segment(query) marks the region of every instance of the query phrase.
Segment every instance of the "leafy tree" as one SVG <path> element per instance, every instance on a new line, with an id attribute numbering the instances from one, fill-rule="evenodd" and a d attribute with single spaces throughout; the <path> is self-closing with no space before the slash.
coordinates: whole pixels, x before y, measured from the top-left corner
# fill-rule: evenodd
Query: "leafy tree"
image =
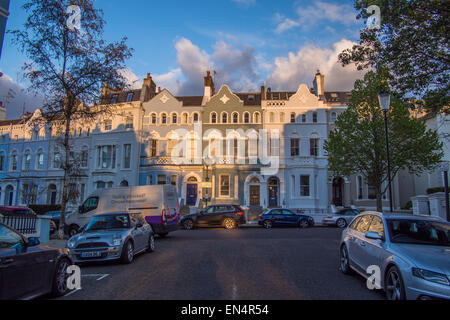
<path id="1" fill-rule="evenodd" d="M 43 108 L 43 113 L 49 122 L 63 126 L 61 144 L 64 149 L 61 167 L 64 170 L 59 237 L 63 237 L 64 213 L 71 194 L 71 186 L 76 170 L 70 156 L 73 144 L 70 135 L 73 122 L 92 121 L 104 113 L 113 112 L 111 108 L 94 106 L 99 99 L 103 83 L 107 83 L 111 86 L 122 88 L 126 86 L 126 81 L 121 72 L 124 67 L 124 61 L 130 57 L 132 50 L 126 46 L 126 37 L 117 42 L 107 43 L 102 38 L 104 23 L 102 11 L 93 7 L 94 0 L 30 0 L 22 6 L 28 16 L 22 30 L 11 31 L 14 41 L 30 60 L 23 67 L 26 78 L 30 81 L 32 89 L 37 91 L 46 98 Z M 73 5 L 78 6 L 81 14 L 80 24 L 81 29 L 77 28 L 75 11 L 71 10 Z"/>
<path id="2" fill-rule="evenodd" d="M 450 29 L 450 9 L 448 0 L 355 0 L 355 7 L 359 12 L 357 19 L 366 19 L 371 15 L 365 10 L 371 5 L 380 6 L 382 26 L 380 30 L 370 29 L 362 29 L 360 36 L 360 43 L 340 54 L 339 59 L 344 66 L 355 62 L 360 70 L 371 67 L 379 71 L 386 69 L 391 74 L 390 81 L 394 89 L 402 94 L 414 95 L 423 100 L 427 109 L 436 112 L 449 105 L 450 81 L 449 77 L 450 63 L 449 41 Z M 447 107 L 443 112 L 449 112 Z"/>
<path id="3" fill-rule="evenodd" d="M 385 139 L 384 116 L 379 104 L 378 97 L 379 92 L 387 89 L 387 84 L 379 74 L 371 71 L 365 75 L 364 80 L 357 80 L 350 100 L 348 109 L 340 115 L 335 123 L 335 129 L 331 131 L 325 147 L 329 154 L 329 166 L 335 176 L 348 176 L 359 173 L 363 175 L 370 185 L 374 186 L 376 190 L 377 210 L 382 211 L 382 196 L 388 188 L 382 189 L 383 184 L 387 179 L 387 163 Z M 425 171 L 432 170 L 443 156 L 442 146 L 435 131 L 427 130 L 425 123 L 412 117 L 407 106 L 396 94 L 391 97 L 391 106 L 388 114 L 391 172 L 391 180 L 395 177 L 400 170 L 408 170 L 413 174 L 419 175 Z"/>

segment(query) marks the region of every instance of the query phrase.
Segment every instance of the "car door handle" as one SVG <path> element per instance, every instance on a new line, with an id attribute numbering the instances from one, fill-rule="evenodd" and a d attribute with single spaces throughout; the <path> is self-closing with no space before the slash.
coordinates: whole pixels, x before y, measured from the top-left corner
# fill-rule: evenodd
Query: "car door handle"
<path id="1" fill-rule="evenodd" d="M 0 264 L 5 265 L 10 264 L 14 262 L 14 259 L 10 258 L 7 259 L 1 260 L 0 261 L 1 261 Z"/>

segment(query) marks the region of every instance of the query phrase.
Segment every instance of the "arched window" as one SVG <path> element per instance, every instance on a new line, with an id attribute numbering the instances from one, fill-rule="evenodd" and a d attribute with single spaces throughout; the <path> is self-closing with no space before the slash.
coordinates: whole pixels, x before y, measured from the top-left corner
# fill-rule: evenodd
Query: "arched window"
<path id="1" fill-rule="evenodd" d="M 178 120 L 177 114 L 175 113 L 173 113 L 172 116 L 172 124 L 177 124 Z"/>
<path id="2" fill-rule="evenodd" d="M 225 111 L 223 114 L 222 112 L 222 123 L 227 123 L 228 121 L 228 115 Z"/>
<path id="3" fill-rule="evenodd" d="M 88 148 L 87 146 L 83 146 L 82 148 L 81 155 L 81 167 L 85 168 L 88 167 Z"/>
<path id="4" fill-rule="evenodd" d="M 254 123 L 260 123 L 260 114 L 259 112 L 255 112 L 253 118 L 254 116 Z"/>
<path id="5" fill-rule="evenodd" d="M 211 115 L 211 122 L 212 124 L 216 124 L 217 122 L 217 114 L 214 112 L 212 112 Z"/>
<path id="6" fill-rule="evenodd" d="M 161 115 L 161 124 L 167 124 L 167 116 L 165 113 Z"/>
<path id="7" fill-rule="evenodd" d="M 28 150 L 26 150 L 23 159 L 23 170 L 27 171 L 32 169 L 31 166 L 31 152 Z"/>
<path id="8" fill-rule="evenodd" d="M 182 116 L 182 123 L 184 124 L 188 123 L 188 115 L 187 113 L 183 113 Z"/>
<path id="9" fill-rule="evenodd" d="M 122 187 L 128 187 L 129 185 L 128 181 L 124 180 L 120 183 L 121 188 Z"/>
<path id="10" fill-rule="evenodd" d="M 18 169 L 18 158 L 16 153 L 14 152 L 11 156 L 11 163 L 10 167 L 11 171 L 17 171 Z"/>
<path id="11" fill-rule="evenodd" d="M 157 115 L 154 113 L 152 113 L 151 116 L 151 123 L 153 124 L 157 124 Z"/>
<path id="12" fill-rule="evenodd" d="M 193 118 L 193 122 L 196 123 L 199 121 L 199 117 L 198 113 L 194 113 Z"/>
<path id="13" fill-rule="evenodd" d="M 250 123 L 250 114 L 247 112 L 245 112 L 244 115 L 244 123 L 246 123 L 246 124 Z"/>
<path id="14" fill-rule="evenodd" d="M 53 168 L 58 169 L 60 169 L 62 166 L 61 155 L 58 148 L 57 147 L 54 151 L 53 156 Z"/>
<path id="15" fill-rule="evenodd" d="M 37 154 L 36 157 L 36 167 L 39 171 L 40 170 L 44 169 L 44 154 L 42 149 L 39 149 Z"/>
<path id="16" fill-rule="evenodd" d="M 239 115 L 236 111 L 234 114 L 233 112 L 233 120 L 232 120 L 234 124 L 237 124 L 239 121 Z"/>

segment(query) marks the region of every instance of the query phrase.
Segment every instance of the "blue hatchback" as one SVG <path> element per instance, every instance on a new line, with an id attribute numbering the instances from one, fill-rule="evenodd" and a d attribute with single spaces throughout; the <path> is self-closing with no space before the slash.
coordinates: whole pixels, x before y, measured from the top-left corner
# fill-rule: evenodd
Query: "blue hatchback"
<path id="1" fill-rule="evenodd" d="M 276 226 L 288 226 L 295 227 L 306 228 L 314 226 L 314 220 L 312 217 L 305 215 L 297 214 L 290 210 L 286 209 L 270 209 L 259 217 L 258 224 L 263 226 L 264 228 L 269 229 Z"/>

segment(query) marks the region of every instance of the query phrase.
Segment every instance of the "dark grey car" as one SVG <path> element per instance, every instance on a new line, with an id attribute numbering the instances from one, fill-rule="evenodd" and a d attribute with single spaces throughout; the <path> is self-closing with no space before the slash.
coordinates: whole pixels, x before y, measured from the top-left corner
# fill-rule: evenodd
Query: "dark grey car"
<path id="1" fill-rule="evenodd" d="M 38 296 L 51 293 L 55 296 L 61 296 L 67 292 L 67 267 L 73 264 L 71 258 L 67 249 L 56 249 L 43 245 L 39 245 L 39 238 L 28 238 L 22 235 L 0 222 L 0 300 L 32 299 Z"/>
<path id="2" fill-rule="evenodd" d="M 144 251 L 153 252 L 155 248 L 155 244 L 154 233 L 151 226 L 146 222 L 143 214 L 133 213 L 106 213 L 93 216 L 84 230 L 79 234 L 74 236 L 68 240 L 67 245 L 72 255 L 75 262 L 79 263 L 83 262 L 96 261 L 120 260 L 125 263 L 131 263 L 134 259 L 135 255 Z"/>

